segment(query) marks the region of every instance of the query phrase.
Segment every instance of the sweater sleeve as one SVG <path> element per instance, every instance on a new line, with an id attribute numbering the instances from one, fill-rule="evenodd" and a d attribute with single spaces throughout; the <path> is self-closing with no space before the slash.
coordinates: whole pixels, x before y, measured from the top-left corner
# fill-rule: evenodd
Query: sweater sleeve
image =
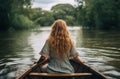
<path id="1" fill-rule="evenodd" d="M 77 51 L 78 50 L 76 50 L 74 45 L 72 45 L 70 52 L 70 57 L 74 58 L 75 57 L 79 55 Z"/>
<path id="2" fill-rule="evenodd" d="M 43 57 L 49 58 L 49 46 L 48 41 L 46 41 L 40 53 L 40 55 L 45 56 Z"/>

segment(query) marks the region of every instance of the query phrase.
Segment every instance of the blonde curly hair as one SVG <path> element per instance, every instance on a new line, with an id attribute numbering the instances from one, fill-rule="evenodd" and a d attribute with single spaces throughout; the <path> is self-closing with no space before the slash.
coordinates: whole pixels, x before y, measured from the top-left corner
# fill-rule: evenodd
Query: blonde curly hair
<path id="1" fill-rule="evenodd" d="M 68 55 L 69 55 L 69 53 L 70 49 L 73 44 L 72 40 L 71 39 L 68 31 L 66 22 L 64 20 L 58 19 L 60 20 L 57 20 L 53 23 L 50 35 L 49 36 L 48 40 L 50 44 L 50 49 L 51 51 L 56 51 L 54 53 L 57 53 L 55 55 L 60 58 L 62 57 L 62 58 Z M 50 52 L 52 53 L 54 52 Z"/>

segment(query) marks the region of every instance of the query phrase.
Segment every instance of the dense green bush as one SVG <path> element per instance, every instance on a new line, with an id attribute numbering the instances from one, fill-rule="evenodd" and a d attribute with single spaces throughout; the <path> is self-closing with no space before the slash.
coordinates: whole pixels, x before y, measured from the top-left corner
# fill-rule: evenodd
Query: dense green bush
<path id="1" fill-rule="evenodd" d="M 12 27 L 16 30 L 18 30 L 29 29 L 35 27 L 35 24 L 32 22 L 34 21 L 32 21 L 27 17 L 23 15 L 20 15 L 16 14 L 12 22 L 13 27 L 12 25 Z"/>
<path id="2" fill-rule="evenodd" d="M 86 27 L 88 27 L 92 29 L 103 29 L 107 30 L 112 29 L 120 29 L 120 7 L 119 3 L 120 5 L 120 0 L 77 0 L 78 4 L 79 3 L 78 7 L 76 7 L 76 16 L 77 14 L 76 18 L 78 19 L 78 23 L 83 26 Z"/>

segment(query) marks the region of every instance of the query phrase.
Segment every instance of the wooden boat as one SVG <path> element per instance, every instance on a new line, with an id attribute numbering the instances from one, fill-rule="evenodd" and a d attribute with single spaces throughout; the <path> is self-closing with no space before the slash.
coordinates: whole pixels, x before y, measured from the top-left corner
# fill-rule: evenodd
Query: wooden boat
<path id="1" fill-rule="evenodd" d="M 75 70 L 75 73 L 66 74 L 56 73 L 52 74 L 54 73 L 42 73 L 41 68 L 42 65 L 46 63 L 35 63 L 27 70 L 16 78 L 17 79 L 71 79 L 69 78 L 78 79 L 107 79 L 107 77 L 101 73 L 93 69 L 87 65 L 83 63 L 78 63 L 72 60 L 70 60 L 70 62 L 73 66 Z"/>

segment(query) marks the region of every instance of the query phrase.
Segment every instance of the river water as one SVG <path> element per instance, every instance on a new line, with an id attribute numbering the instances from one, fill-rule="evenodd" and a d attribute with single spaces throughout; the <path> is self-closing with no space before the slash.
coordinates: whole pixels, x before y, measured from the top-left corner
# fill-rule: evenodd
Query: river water
<path id="1" fill-rule="evenodd" d="M 78 51 L 81 58 L 87 60 L 87 62 L 86 63 L 98 70 L 104 74 L 110 79 L 120 79 L 120 38 L 120 31 L 109 31 L 91 30 L 93 31 L 87 30 L 82 30 L 81 28 L 77 27 L 71 28 L 73 27 L 69 28 L 71 37 L 74 40 L 77 50 Z M 13 79 L 28 68 L 29 68 L 31 64 L 38 59 L 39 59 L 40 55 L 38 54 L 42 47 L 43 47 L 44 43 L 48 36 L 50 32 L 50 28 L 46 27 L 42 27 L 44 28 L 39 28 L 32 30 L 28 31 L 24 31 L 6 32 L 0 32 L 0 79 Z"/>

